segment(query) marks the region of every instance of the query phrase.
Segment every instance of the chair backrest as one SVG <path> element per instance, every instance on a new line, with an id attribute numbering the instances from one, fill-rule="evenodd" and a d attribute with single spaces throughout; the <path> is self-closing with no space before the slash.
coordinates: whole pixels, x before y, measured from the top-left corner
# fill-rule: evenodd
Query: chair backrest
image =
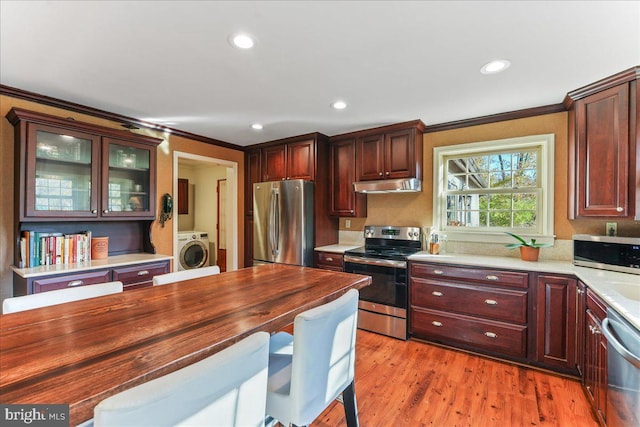
<path id="1" fill-rule="evenodd" d="M 154 276 L 153 281 L 154 286 L 158 285 L 162 285 L 179 281 L 184 280 L 202 277 L 210 275 L 219 274 L 220 270 L 219 266 L 215 265 L 217 266 L 212 266 L 195 269 L 183 270 L 156 276 Z"/>
<path id="2" fill-rule="evenodd" d="M 293 414 L 297 413 L 297 419 L 304 424 L 310 424 L 354 379 L 355 347 L 357 324 L 358 300 L 359 294 L 357 290 L 353 289 L 336 300 L 298 315 L 294 320 L 293 349 L 290 393 Z"/>
<path id="3" fill-rule="evenodd" d="M 104 283 L 87 285 L 38 293 L 15 297 L 7 298 L 3 301 L 3 313 L 6 314 L 48 306 L 54 305 L 111 294 L 118 293 L 123 291 L 123 283 L 118 281 Z"/>
<path id="4" fill-rule="evenodd" d="M 235 426 L 264 426 L 268 369 L 269 334 L 265 332 L 258 332 L 203 360 L 105 399 L 94 408 L 94 423 L 95 427 L 110 426 L 163 426 L 186 425 Z"/>

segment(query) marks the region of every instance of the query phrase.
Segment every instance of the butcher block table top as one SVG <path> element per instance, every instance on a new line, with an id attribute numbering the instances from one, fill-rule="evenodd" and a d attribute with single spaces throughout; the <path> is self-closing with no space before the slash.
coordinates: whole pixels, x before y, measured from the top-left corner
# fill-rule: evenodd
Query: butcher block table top
<path id="1" fill-rule="evenodd" d="M 359 289 L 370 284 L 371 277 L 310 268 L 272 264 L 258 266 L 172 284 L 128 291 L 122 293 L 5 315 L 0 317 L 0 403 L 69 404 L 71 425 L 93 418 L 93 406 L 111 395 L 179 369 L 209 356 L 258 331 L 274 332 L 292 323 L 297 314 L 336 299 L 350 289 Z"/>

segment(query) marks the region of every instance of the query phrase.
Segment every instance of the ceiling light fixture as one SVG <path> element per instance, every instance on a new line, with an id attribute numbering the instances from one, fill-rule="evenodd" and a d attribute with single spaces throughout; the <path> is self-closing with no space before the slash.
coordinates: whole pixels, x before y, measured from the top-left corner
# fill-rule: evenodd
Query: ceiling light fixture
<path id="1" fill-rule="evenodd" d="M 239 34 L 233 35 L 230 39 L 232 46 L 242 49 L 251 49 L 255 44 L 255 40 L 249 35 L 245 33 L 241 33 Z"/>
<path id="2" fill-rule="evenodd" d="M 258 123 L 255 123 L 251 125 L 251 128 L 255 130 L 261 130 L 263 129 L 263 125 Z"/>
<path id="3" fill-rule="evenodd" d="M 338 110 L 342 110 L 346 108 L 347 106 L 346 102 L 339 100 L 340 101 L 336 101 L 333 103 L 331 105 L 332 108 Z"/>
<path id="4" fill-rule="evenodd" d="M 501 72 L 507 69 L 511 65 L 510 61 L 502 59 L 503 60 L 495 60 L 488 63 L 483 66 L 480 70 L 482 74 L 493 74 Z"/>

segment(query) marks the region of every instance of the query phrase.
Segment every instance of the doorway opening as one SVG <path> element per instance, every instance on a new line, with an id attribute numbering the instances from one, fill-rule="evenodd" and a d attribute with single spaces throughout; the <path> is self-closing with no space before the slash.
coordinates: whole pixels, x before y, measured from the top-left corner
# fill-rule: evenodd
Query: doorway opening
<path id="1" fill-rule="evenodd" d="M 238 233 L 237 208 L 238 164 L 230 161 L 182 152 L 174 151 L 173 166 L 174 173 L 173 180 L 173 190 L 175 195 L 182 193 L 184 197 L 179 198 L 188 204 L 180 207 L 180 214 L 177 206 L 175 211 L 177 218 L 173 222 L 173 237 L 174 269 L 177 269 L 175 260 L 179 260 L 178 233 L 188 231 L 195 231 L 207 233 L 209 242 L 209 265 L 215 265 L 224 266 L 226 271 L 238 269 Z M 222 189 L 223 194 L 218 194 L 218 180 L 225 180 Z M 225 251 L 220 253 L 221 246 Z"/>

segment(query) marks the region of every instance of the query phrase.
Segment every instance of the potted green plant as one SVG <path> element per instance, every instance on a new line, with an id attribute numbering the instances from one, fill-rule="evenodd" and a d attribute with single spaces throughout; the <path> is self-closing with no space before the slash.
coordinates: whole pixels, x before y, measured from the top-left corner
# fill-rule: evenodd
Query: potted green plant
<path id="1" fill-rule="evenodd" d="M 531 239 L 527 241 L 523 238 L 515 234 L 508 232 L 504 232 L 519 241 L 518 242 L 505 245 L 505 247 L 510 248 L 520 248 L 521 259 L 525 261 L 538 261 L 539 253 L 540 248 L 545 247 L 549 247 L 553 245 L 549 243 L 537 243 L 535 239 Z"/>

